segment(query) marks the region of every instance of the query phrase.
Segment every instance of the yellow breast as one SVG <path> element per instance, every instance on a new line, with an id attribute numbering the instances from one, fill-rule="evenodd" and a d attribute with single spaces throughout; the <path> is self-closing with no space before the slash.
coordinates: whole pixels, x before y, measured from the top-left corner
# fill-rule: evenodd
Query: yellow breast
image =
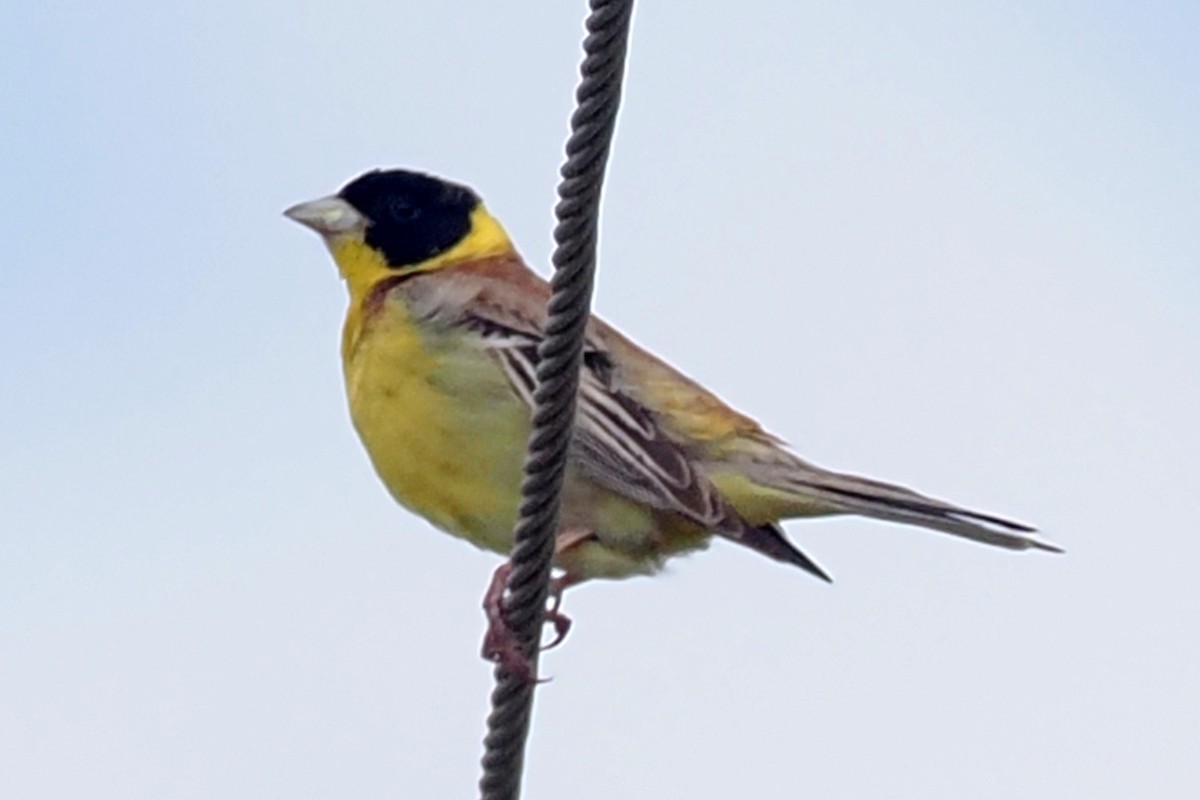
<path id="1" fill-rule="evenodd" d="M 349 315 L 344 338 L 344 371 L 352 420 L 381 479 L 398 502 L 447 531 L 496 552 L 507 552 L 511 547 L 521 476 L 522 454 L 529 431 L 528 411 L 512 392 L 499 364 L 463 333 L 415 325 L 402 301 L 390 298 L 372 312 Z"/>

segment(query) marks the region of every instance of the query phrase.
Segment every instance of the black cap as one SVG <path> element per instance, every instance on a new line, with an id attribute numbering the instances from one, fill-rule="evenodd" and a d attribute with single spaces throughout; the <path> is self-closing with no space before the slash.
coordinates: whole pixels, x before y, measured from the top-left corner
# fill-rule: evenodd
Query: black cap
<path id="1" fill-rule="evenodd" d="M 401 170 L 374 170 L 347 184 L 338 195 L 365 216 L 369 222 L 365 235 L 366 243 L 382 252 L 391 267 L 413 266 L 445 252 L 463 239 L 471 229 L 470 215 L 480 203 L 479 197 L 468 187 L 448 182 L 429 175 Z"/>

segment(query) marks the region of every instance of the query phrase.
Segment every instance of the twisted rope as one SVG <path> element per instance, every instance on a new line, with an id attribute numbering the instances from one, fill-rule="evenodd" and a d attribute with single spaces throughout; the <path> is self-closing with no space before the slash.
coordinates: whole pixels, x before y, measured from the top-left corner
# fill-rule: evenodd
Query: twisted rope
<path id="1" fill-rule="evenodd" d="M 518 639 L 536 674 L 539 641 L 545 612 L 560 506 L 560 495 L 573 428 L 584 337 L 592 293 L 601 190 L 619 103 L 633 0 L 591 0 L 580 79 L 558 194 L 553 277 L 546 336 L 540 345 L 531 433 L 528 449 L 505 608 L 506 623 Z M 497 665 L 480 785 L 482 800 L 514 800 L 518 799 L 535 685 Z"/>

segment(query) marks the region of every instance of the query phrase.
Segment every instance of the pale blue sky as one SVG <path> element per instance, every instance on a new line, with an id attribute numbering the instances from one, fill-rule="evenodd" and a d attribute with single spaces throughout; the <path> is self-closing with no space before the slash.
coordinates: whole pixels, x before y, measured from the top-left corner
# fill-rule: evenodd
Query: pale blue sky
<path id="1" fill-rule="evenodd" d="M 1192 3 L 841 4 L 749 0 L 736 4 L 641 3 L 605 211 L 598 311 L 818 460 L 1038 524 L 1067 556 L 1015 555 L 859 519 L 791 524 L 789 532 L 837 578 L 833 587 L 719 543 L 658 579 L 584 587 L 566 598 L 577 629 L 545 662 L 527 774 L 527 797 L 1184 798 L 1200 792 L 1200 594 L 1194 572 L 1200 559 L 1200 10 Z M 0 231 L 7 250 L 0 305 L 0 779 L 8 798 L 464 797 L 474 793 L 491 670 L 476 657 L 483 624 L 477 603 L 496 559 L 440 534 L 394 506 L 373 476 L 345 414 L 336 349 L 345 295 L 320 244 L 279 212 L 380 164 L 426 168 L 476 185 L 537 269 L 547 264 L 554 184 L 575 78 L 583 3 L 400 3 L 25 3 L 8 8 L 0 35 Z"/>

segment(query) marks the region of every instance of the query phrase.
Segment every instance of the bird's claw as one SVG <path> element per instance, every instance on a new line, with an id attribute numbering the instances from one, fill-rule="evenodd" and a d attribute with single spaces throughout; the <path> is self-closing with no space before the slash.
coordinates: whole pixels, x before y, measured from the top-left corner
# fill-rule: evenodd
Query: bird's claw
<path id="1" fill-rule="evenodd" d="M 552 624 L 555 630 L 555 636 L 551 641 L 539 648 L 544 651 L 549 650 L 561 644 L 569 632 L 572 625 L 572 620 L 560 611 L 563 592 L 568 584 L 566 578 L 558 578 L 551 581 L 550 596 L 551 605 L 545 611 L 545 622 Z"/>
<path id="2" fill-rule="evenodd" d="M 498 664 L 511 674 L 526 683 L 535 682 L 534 670 L 530 660 L 525 654 L 520 642 L 506 622 L 504 597 L 512 567 L 511 563 L 505 562 L 496 569 L 483 600 L 483 608 L 488 625 L 482 644 L 482 657 L 486 660 Z"/>
<path id="3" fill-rule="evenodd" d="M 512 566 L 508 561 L 496 569 L 483 601 L 483 607 L 488 625 L 482 644 L 482 657 L 501 666 L 512 675 L 528 683 L 543 683 L 550 679 L 537 679 L 530 658 L 526 656 L 521 642 L 509 626 L 505 616 L 505 595 Z M 544 613 L 543 622 L 551 624 L 555 632 L 554 638 L 547 644 L 539 647 L 540 652 L 560 645 L 566 637 L 572 625 L 571 619 L 561 612 L 562 593 L 567 583 L 561 580 L 554 580 L 551 585 L 550 604 Z"/>
<path id="4" fill-rule="evenodd" d="M 545 620 L 545 622 L 552 624 L 555 630 L 555 636 L 550 642 L 541 646 L 540 650 L 544 651 L 549 650 L 560 645 L 566 637 L 570 630 L 572 623 L 571 619 L 565 615 L 553 610 L 547 610 Z"/>

